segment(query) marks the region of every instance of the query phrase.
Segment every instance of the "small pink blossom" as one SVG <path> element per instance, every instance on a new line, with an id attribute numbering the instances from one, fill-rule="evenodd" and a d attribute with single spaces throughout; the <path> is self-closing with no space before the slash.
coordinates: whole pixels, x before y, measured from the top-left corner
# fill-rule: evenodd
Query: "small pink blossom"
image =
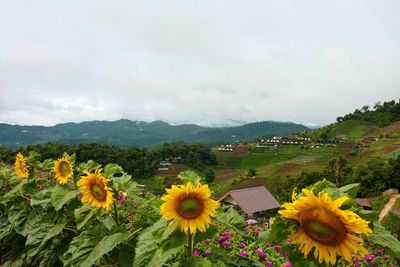
<path id="1" fill-rule="evenodd" d="M 193 257 L 198 256 L 201 254 L 200 251 L 195 250 L 192 254 Z"/>
<path id="2" fill-rule="evenodd" d="M 243 257 L 248 257 L 249 256 L 248 252 L 244 251 L 242 251 L 238 254 Z"/>

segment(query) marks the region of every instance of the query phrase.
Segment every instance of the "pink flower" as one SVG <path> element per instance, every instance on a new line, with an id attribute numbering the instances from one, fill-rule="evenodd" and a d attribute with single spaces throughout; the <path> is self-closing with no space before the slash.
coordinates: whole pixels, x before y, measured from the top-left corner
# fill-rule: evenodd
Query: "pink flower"
<path id="1" fill-rule="evenodd" d="M 356 259 L 353 260 L 353 265 L 355 266 L 359 266 L 362 261 L 362 260 L 356 258 Z"/>
<path id="2" fill-rule="evenodd" d="M 378 254 L 384 254 L 384 249 L 377 249 L 376 252 Z"/>
<path id="3" fill-rule="evenodd" d="M 221 244 L 221 246 L 227 247 L 231 245 L 232 244 L 228 241 L 223 241 Z"/>
<path id="4" fill-rule="evenodd" d="M 192 254 L 193 257 L 198 256 L 201 254 L 200 251 L 195 250 Z"/>
<path id="5" fill-rule="evenodd" d="M 264 262 L 263 263 L 263 264 L 269 267 L 273 266 L 273 262 L 271 261 L 266 261 Z"/>
<path id="6" fill-rule="evenodd" d="M 238 254 L 243 257 L 248 257 L 249 256 L 248 252 L 244 251 L 242 251 Z"/>
<path id="7" fill-rule="evenodd" d="M 268 256 L 267 255 L 261 248 L 259 248 L 255 250 L 258 255 L 259 255 L 260 259 L 264 259 Z"/>
<path id="8" fill-rule="evenodd" d="M 278 251 L 280 251 L 282 248 L 282 246 L 278 245 L 274 245 L 273 248 Z"/>
<path id="9" fill-rule="evenodd" d="M 385 261 L 389 260 L 390 257 L 388 255 L 384 255 L 383 258 Z"/>
<path id="10" fill-rule="evenodd" d="M 205 250 L 204 254 L 207 255 L 211 253 L 211 249 L 206 249 L 208 250 Z"/>
<path id="11" fill-rule="evenodd" d="M 364 256 L 364 260 L 366 260 L 370 261 L 374 259 L 374 255 L 368 255 L 368 254 Z"/>
<path id="12" fill-rule="evenodd" d="M 282 266 L 283 267 L 292 267 L 292 265 L 290 261 L 287 261 L 283 263 Z"/>
<path id="13" fill-rule="evenodd" d="M 239 246 L 241 248 L 248 246 L 244 243 L 240 243 Z"/>
<path id="14" fill-rule="evenodd" d="M 271 247 L 271 244 L 269 243 L 265 243 L 265 245 L 263 246 L 267 247 Z"/>

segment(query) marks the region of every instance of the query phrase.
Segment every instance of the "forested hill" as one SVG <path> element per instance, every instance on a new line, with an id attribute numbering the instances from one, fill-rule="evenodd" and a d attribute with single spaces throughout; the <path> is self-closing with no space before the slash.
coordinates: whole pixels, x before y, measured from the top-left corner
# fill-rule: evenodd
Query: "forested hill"
<path id="1" fill-rule="evenodd" d="M 78 123 L 65 123 L 49 127 L 41 126 L 24 126 L 4 124 L 0 124 L 0 145 L 4 147 L 13 148 L 30 144 L 41 144 L 49 142 L 68 144 L 93 143 L 100 143 L 112 145 L 145 147 L 167 142 L 180 141 L 191 143 L 205 143 L 210 144 L 238 142 L 261 136 L 284 135 L 309 129 L 303 125 L 287 122 L 276 122 L 268 121 L 251 123 L 236 127 L 213 128 L 203 127 L 194 124 L 172 125 L 162 121 L 147 122 L 133 121 L 123 119 L 116 121 L 93 121 Z"/>

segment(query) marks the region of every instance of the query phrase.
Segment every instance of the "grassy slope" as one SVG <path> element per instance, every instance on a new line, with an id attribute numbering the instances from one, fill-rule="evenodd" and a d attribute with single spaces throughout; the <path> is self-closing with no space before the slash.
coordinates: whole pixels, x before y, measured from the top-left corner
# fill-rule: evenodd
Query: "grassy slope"
<path id="1" fill-rule="evenodd" d="M 371 123 L 351 120 L 336 124 L 330 125 L 329 136 L 333 137 L 339 134 L 345 134 L 349 140 L 340 144 L 336 147 L 322 147 L 318 149 L 311 149 L 307 150 L 301 149 L 297 146 L 280 146 L 277 155 L 270 153 L 250 153 L 247 155 L 240 155 L 228 152 L 221 152 L 215 151 L 218 160 L 221 164 L 220 169 L 228 168 L 238 171 L 238 173 L 244 173 L 250 168 L 256 168 L 257 172 L 256 179 L 247 179 L 234 186 L 227 184 L 225 190 L 218 189 L 220 191 L 226 191 L 232 188 L 248 186 L 257 186 L 263 183 L 267 184 L 269 179 L 277 178 L 288 175 L 297 175 L 303 170 L 319 170 L 327 166 L 330 158 L 337 156 L 342 155 L 355 167 L 360 164 L 364 164 L 373 158 L 382 157 L 393 157 L 400 154 L 400 139 L 381 139 L 375 141 L 358 156 L 348 156 L 349 153 L 356 144 L 356 140 L 368 136 L 378 137 L 400 133 L 400 122 L 395 123 L 387 127 L 380 128 Z M 316 135 L 321 133 L 321 128 L 310 134 Z"/>

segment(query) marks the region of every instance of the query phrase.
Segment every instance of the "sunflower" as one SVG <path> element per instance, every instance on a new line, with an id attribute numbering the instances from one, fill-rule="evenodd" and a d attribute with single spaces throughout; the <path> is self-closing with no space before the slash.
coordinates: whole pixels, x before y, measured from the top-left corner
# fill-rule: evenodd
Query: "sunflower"
<path id="1" fill-rule="evenodd" d="M 177 186 L 173 185 L 171 189 L 167 189 L 167 194 L 162 197 L 165 202 L 161 205 L 160 210 L 162 216 L 165 220 L 170 221 L 170 225 L 176 221 L 179 222 L 180 229 L 186 233 L 196 234 L 197 229 L 204 233 L 211 222 L 211 217 L 215 216 L 216 210 L 218 206 L 218 202 L 214 200 L 210 199 L 211 193 L 208 185 L 202 185 L 198 182 L 194 187 L 190 181 L 185 185 L 179 185 Z"/>
<path id="2" fill-rule="evenodd" d="M 299 244 L 302 252 L 306 258 L 312 248 L 315 247 L 314 256 L 321 264 L 323 260 L 327 264 L 335 264 L 337 256 L 341 256 L 348 262 L 352 263 L 352 252 L 358 257 L 360 257 L 368 252 L 363 246 L 363 239 L 358 235 L 373 233 L 368 226 L 368 221 L 364 220 L 352 211 L 348 210 L 341 210 L 340 208 L 345 201 L 349 199 L 348 197 L 342 197 L 335 200 L 332 200 L 327 193 L 320 192 L 317 197 L 311 190 L 303 189 L 304 196 L 297 199 L 295 198 L 292 203 L 285 203 L 282 208 L 279 212 L 283 217 L 296 220 L 299 224 L 299 229 L 293 234 L 293 241 Z"/>
<path id="3" fill-rule="evenodd" d="M 56 177 L 57 180 L 59 184 L 66 184 L 69 178 L 73 176 L 73 166 L 69 159 L 66 157 L 62 157 L 57 160 L 54 165 L 54 170 Z"/>
<path id="4" fill-rule="evenodd" d="M 107 179 L 101 175 L 101 168 L 92 173 L 84 170 L 85 176 L 81 176 L 81 179 L 77 183 L 78 186 L 83 195 L 81 200 L 84 204 L 86 202 L 91 204 L 91 206 L 104 209 L 108 211 L 111 210 L 111 206 L 114 202 L 113 193 L 111 188 L 107 186 L 107 182 L 111 179 Z"/>
<path id="5" fill-rule="evenodd" d="M 20 153 L 19 152 L 16 156 L 15 164 L 14 165 L 14 169 L 17 174 L 19 177 L 24 179 L 28 178 L 29 174 L 28 166 L 26 160 L 26 158 Z"/>

